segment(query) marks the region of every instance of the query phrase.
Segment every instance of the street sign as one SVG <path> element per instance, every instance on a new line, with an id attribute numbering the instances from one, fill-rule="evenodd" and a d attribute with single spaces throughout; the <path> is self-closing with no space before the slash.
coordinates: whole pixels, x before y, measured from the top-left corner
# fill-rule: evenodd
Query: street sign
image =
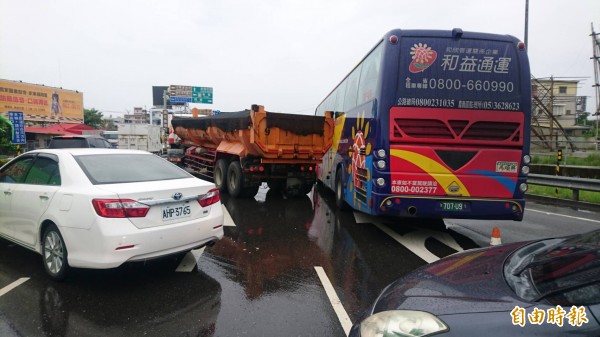
<path id="1" fill-rule="evenodd" d="M 213 103 L 213 88 L 211 87 L 192 87 L 192 103 L 214 104 Z"/>
<path id="2" fill-rule="evenodd" d="M 213 104 L 213 87 L 197 87 L 178 85 L 169 85 L 169 98 L 171 103 L 194 103 L 209 104 Z"/>
<path id="3" fill-rule="evenodd" d="M 13 136 L 11 140 L 11 144 L 26 144 L 26 136 L 24 126 L 24 121 L 23 112 L 8 111 L 9 119 L 13 125 L 14 129 Z"/>
<path id="4" fill-rule="evenodd" d="M 192 87 L 190 86 L 176 85 L 170 85 L 169 88 L 169 92 L 170 96 L 187 97 L 192 97 Z"/>
<path id="5" fill-rule="evenodd" d="M 192 97 L 173 96 L 170 96 L 170 102 L 173 103 L 192 103 Z"/>

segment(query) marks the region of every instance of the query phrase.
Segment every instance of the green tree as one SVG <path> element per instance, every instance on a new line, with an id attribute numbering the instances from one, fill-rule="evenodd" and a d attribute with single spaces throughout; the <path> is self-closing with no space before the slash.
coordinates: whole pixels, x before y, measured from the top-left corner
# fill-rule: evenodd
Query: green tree
<path id="1" fill-rule="evenodd" d="M 102 121 L 102 125 L 101 125 L 104 130 L 111 131 L 117 131 L 118 129 L 112 119 L 103 119 Z"/>
<path id="2" fill-rule="evenodd" d="M 99 111 L 94 108 L 90 109 L 84 109 L 84 124 L 85 124 L 96 129 L 100 128 L 102 125 L 102 120 L 103 114 Z"/>
<path id="3" fill-rule="evenodd" d="M 0 130 L 0 154 L 12 154 L 16 153 L 16 147 L 11 143 L 12 135 L 12 127 L 7 118 L 0 115 Z M 0 163 L 1 166 L 4 163 Z"/>
<path id="4" fill-rule="evenodd" d="M 576 125 L 589 126 L 593 124 L 592 122 L 587 119 L 590 114 L 591 113 L 585 112 L 581 112 L 583 113 L 578 113 L 576 119 Z"/>

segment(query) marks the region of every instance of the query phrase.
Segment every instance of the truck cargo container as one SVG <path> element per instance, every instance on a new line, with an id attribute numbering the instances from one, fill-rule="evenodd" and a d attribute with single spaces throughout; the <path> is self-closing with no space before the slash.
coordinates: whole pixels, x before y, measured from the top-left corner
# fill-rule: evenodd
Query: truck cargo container
<path id="1" fill-rule="evenodd" d="M 120 149 L 134 149 L 146 151 L 154 153 L 159 153 L 162 151 L 161 136 L 161 129 L 159 125 L 143 124 L 122 124 L 118 126 L 118 140 L 117 147 Z"/>
<path id="2" fill-rule="evenodd" d="M 308 194 L 316 180 L 315 168 L 332 144 L 334 125 L 330 114 L 323 116 L 316 116 L 267 112 L 263 106 L 253 105 L 250 110 L 231 112 L 223 112 L 217 115 L 194 118 L 174 118 L 171 122 L 176 141 L 167 152 L 169 160 L 182 166 L 202 178 L 211 179 L 222 192 L 227 192 L 234 197 L 255 195 L 262 183 L 266 182 L 271 189 L 281 190 L 288 195 Z"/>

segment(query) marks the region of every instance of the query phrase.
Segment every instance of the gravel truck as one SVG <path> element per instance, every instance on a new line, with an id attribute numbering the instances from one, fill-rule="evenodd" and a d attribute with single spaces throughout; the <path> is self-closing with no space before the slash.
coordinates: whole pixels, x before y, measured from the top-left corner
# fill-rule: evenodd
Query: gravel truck
<path id="1" fill-rule="evenodd" d="M 217 115 L 194 118 L 172 118 L 171 125 L 177 140 L 168 151 L 168 159 L 184 167 L 189 171 L 199 176 L 213 181 L 222 192 L 227 192 L 234 197 L 254 196 L 263 182 L 267 183 L 270 189 L 281 190 L 288 195 L 301 195 L 309 192 L 316 180 L 315 168 L 332 144 L 334 125 L 331 115 L 321 116 L 303 115 L 267 112 L 262 105 L 253 105 L 250 110 L 234 112 L 223 112 Z"/>

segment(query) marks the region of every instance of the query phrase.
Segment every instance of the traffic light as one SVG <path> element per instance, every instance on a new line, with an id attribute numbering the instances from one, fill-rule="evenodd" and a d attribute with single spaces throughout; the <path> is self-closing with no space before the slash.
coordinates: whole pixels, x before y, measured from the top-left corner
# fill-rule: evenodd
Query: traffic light
<path id="1" fill-rule="evenodd" d="M 562 159 L 562 151 L 560 148 L 557 153 L 557 161 L 561 161 Z"/>

